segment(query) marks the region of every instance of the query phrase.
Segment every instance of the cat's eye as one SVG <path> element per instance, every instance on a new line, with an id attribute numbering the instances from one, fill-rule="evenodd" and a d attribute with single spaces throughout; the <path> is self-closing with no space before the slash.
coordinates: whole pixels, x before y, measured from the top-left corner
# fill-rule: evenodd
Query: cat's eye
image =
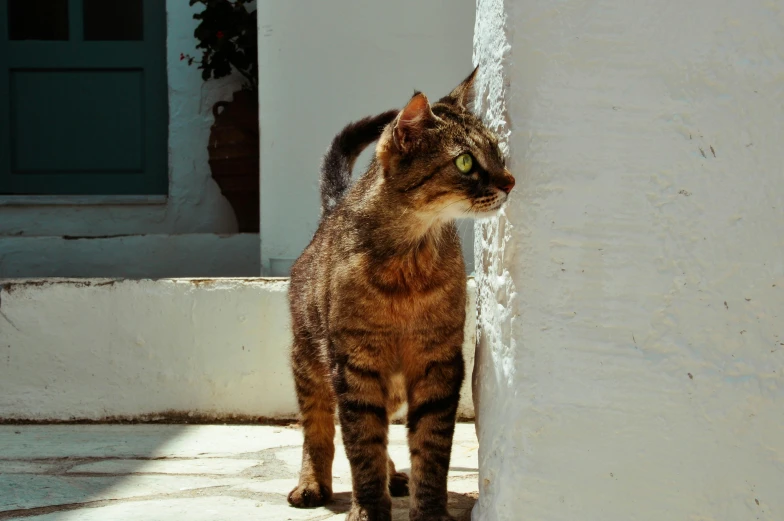
<path id="1" fill-rule="evenodd" d="M 469 173 L 473 166 L 473 159 L 469 153 L 465 153 L 458 156 L 455 160 L 455 164 L 460 172 L 465 173 Z"/>

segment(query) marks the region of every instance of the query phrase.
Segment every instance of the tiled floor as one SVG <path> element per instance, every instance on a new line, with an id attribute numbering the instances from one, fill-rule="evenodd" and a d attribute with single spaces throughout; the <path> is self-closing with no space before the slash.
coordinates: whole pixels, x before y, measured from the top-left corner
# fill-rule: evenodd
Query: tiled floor
<path id="1" fill-rule="evenodd" d="M 335 498 L 327 507 L 307 510 L 293 509 L 286 503 L 286 495 L 295 484 L 299 467 L 302 436 L 296 427 L 256 426 L 121 425 L 52 425 L 30 426 L 0 425 L 0 520 L 24 518 L 29 521 L 188 521 L 285 520 L 332 521 L 343 520 L 350 501 L 350 473 L 342 445 L 338 445 L 334 471 Z M 455 436 L 449 485 L 451 514 L 461 520 L 468 520 L 477 494 L 477 443 L 473 424 L 459 424 Z M 389 451 L 399 470 L 406 471 L 409 465 L 404 427 L 391 426 Z M 393 520 L 408 520 L 408 498 L 396 498 L 394 502 Z"/>

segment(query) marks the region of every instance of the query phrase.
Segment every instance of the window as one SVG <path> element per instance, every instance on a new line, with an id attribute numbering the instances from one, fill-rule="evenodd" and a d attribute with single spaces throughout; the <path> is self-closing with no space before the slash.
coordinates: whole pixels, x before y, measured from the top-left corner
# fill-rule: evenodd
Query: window
<path id="1" fill-rule="evenodd" d="M 168 187 L 168 162 L 167 158 L 168 108 L 166 62 L 166 22 L 165 1 L 159 0 L 0 0 L 0 195 L 143 195 L 166 194 Z"/>

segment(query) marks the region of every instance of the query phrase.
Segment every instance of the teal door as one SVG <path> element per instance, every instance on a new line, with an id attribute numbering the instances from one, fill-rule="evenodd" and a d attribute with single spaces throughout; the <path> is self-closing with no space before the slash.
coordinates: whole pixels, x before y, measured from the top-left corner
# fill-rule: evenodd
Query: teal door
<path id="1" fill-rule="evenodd" d="M 168 187 L 168 114 L 166 56 L 166 16 L 164 0 L 0 0 L 0 195 L 133 195 L 166 194 Z"/>

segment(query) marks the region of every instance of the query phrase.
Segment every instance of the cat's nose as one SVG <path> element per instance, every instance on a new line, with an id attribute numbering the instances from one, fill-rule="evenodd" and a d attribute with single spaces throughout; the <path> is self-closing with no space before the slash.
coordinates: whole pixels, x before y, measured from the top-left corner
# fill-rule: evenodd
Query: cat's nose
<path id="1" fill-rule="evenodd" d="M 504 178 L 500 181 L 499 185 L 499 189 L 503 191 L 508 194 L 512 190 L 515 185 L 515 180 L 513 176 L 509 172 L 505 170 L 505 174 Z"/>

